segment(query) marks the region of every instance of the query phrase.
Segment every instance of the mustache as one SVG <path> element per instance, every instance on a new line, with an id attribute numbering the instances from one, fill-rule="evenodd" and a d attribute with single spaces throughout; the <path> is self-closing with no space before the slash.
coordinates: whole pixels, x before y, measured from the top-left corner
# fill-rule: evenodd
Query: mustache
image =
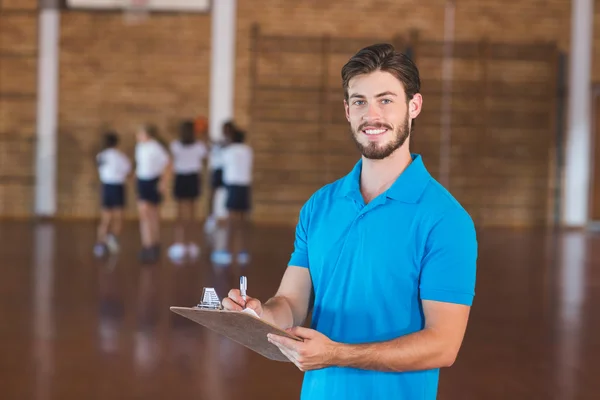
<path id="1" fill-rule="evenodd" d="M 367 127 L 371 127 L 375 129 L 385 129 L 392 130 L 393 128 L 389 125 L 382 123 L 362 123 L 357 129 L 358 131 L 362 131 L 363 130 Z"/>

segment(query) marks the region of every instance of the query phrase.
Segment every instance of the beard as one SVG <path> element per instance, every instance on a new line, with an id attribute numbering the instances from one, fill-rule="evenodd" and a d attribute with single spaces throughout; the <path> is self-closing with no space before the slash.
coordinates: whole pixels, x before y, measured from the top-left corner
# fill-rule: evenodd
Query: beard
<path id="1" fill-rule="evenodd" d="M 403 145 L 408 138 L 410 134 L 411 129 L 409 125 L 409 116 L 407 111 L 404 122 L 393 131 L 393 137 L 391 141 L 382 146 L 378 143 L 374 142 L 370 142 L 366 144 L 361 143 L 359 140 L 360 135 L 362 135 L 361 131 L 367 126 L 374 127 L 375 129 L 382 128 L 392 131 L 392 127 L 383 123 L 373 124 L 365 123 L 358 127 L 358 129 L 352 132 L 352 137 L 358 149 L 365 158 L 379 160 L 386 158 Z"/>

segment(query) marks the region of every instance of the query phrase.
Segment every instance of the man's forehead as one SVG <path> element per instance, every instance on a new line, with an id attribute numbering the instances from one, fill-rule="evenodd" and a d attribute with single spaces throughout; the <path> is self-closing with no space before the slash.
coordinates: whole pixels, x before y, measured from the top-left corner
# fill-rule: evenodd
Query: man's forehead
<path id="1" fill-rule="evenodd" d="M 376 71 L 369 74 L 363 74 L 353 77 L 348 83 L 348 87 L 349 95 L 358 94 L 367 96 L 389 91 L 399 94 L 404 92 L 404 85 L 395 76 L 388 72 L 380 71 Z"/>

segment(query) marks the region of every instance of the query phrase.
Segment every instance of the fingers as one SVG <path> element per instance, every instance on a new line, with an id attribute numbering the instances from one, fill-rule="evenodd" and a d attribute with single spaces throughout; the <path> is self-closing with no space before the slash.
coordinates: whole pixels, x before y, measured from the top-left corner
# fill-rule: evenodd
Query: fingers
<path id="1" fill-rule="evenodd" d="M 274 343 L 275 346 L 277 346 L 281 353 L 285 355 L 292 363 L 294 363 L 299 370 L 304 371 L 303 367 L 297 359 L 297 358 L 296 354 L 295 354 L 288 349 L 277 343 Z"/>
<path id="2" fill-rule="evenodd" d="M 241 311 L 245 307 L 245 303 L 242 297 L 241 297 L 239 289 L 233 289 L 228 293 L 228 297 L 224 298 L 222 302 L 223 308 L 227 310 L 236 311 Z"/>
<path id="3" fill-rule="evenodd" d="M 239 305 L 243 308 L 246 306 L 246 302 L 242 297 L 239 289 L 231 289 L 228 294 L 228 298 L 229 298 L 235 303 Z"/>
<path id="4" fill-rule="evenodd" d="M 234 311 L 242 311 L 243 307 L 239 304 L 235 302 L 231 299 L 231 298 L 227 297 L 222 300 L 222 305 L 225 310 Z"/>
<path id="5" fill-rule="evenodd" d="M 293 339 L 288 338 L 277 335 L 269 334 L 267 335 L 269 342 L 270 342 L 277 345 L 280 345 L 293 351 L 296 352 L 298 351 L 298 344 L 299 342 Z"/>

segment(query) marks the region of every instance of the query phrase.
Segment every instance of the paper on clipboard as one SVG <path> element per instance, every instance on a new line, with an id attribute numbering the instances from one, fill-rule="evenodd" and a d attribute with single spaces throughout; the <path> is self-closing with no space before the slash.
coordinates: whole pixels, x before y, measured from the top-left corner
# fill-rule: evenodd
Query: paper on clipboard
<path id="1" fill-rule="evenodd" d="M 240 312 L 242 312 L 246 313 L 260 319 L 260 318 L 256 312 L 252 309 L 248 308 L 245 308 L 245 309 Z"/>

